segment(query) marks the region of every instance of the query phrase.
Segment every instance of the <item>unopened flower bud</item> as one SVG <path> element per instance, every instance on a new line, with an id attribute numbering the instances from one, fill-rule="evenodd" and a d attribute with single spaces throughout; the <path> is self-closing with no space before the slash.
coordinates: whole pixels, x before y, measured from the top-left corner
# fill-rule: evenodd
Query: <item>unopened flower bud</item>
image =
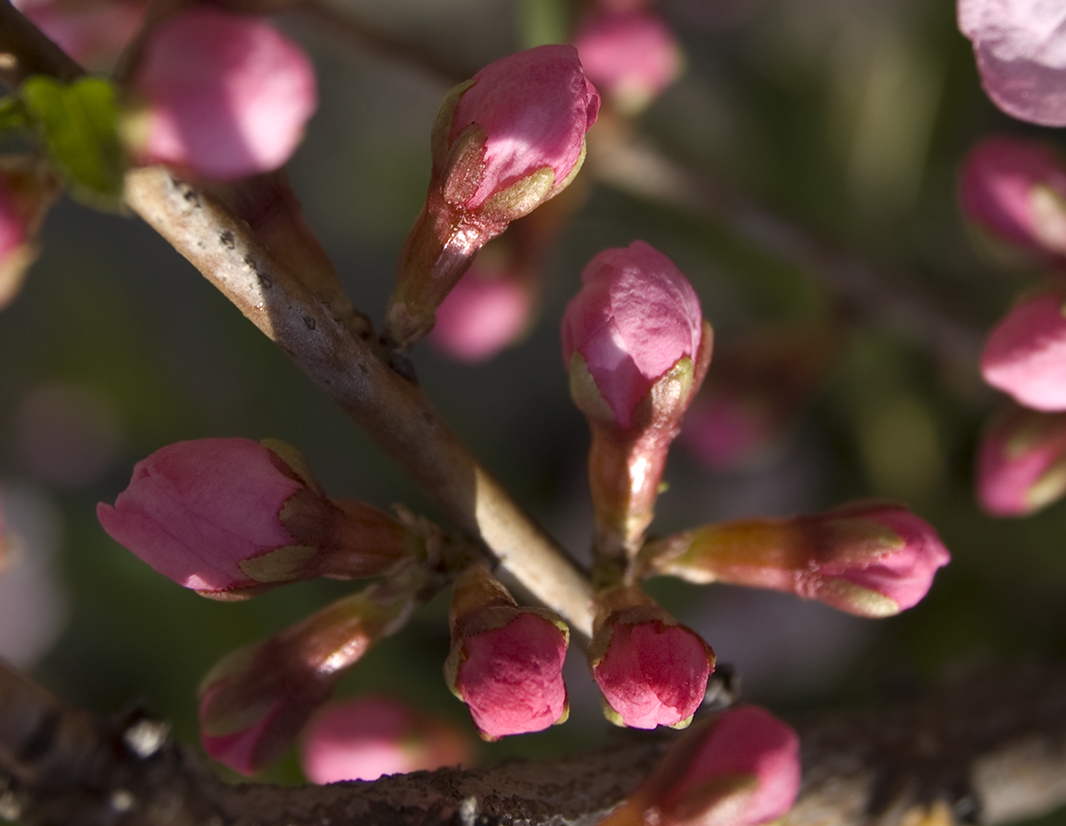
<path id="1" fill-rule="evenodd" d="M 1060 155 L 1046 144 L 1012 137 L 993 137 L 982 141 L 970 151 L 962 166 L 959 182 L 959 200 L 965 216 L 994 238 L 1040 253 L 1058 256 L 1066 255 L 1066 168 Z"/>
<path id="2" fill-rule="evenodd" d="M 657 766 L 644 782 L 598 826 L 645 826 L 650 822 L 661 826 L 760 826 L 780 819 L 790 811 L 798 794 L 801 775 L 798 737 L 794 729 L 765 710 L 755 706 L 741 706 L 701 719 L 672 743 Z"/>
<path id="3" fill-rule="evenodd" d="M 591 671 L 603 695 L 605 716 L 616 725 L 647 729 L 663 726 L 685 728 L 704 698 L 708 680 L 715 666 L 715 653 L 700 636 L 686 626 L 679 624 L 667 611 L 641 592 L 638 586 L 611 588 L 597 595 L 597 615 L 588 655 Z"/>
<path id="4" fill-rule="evenodd" d="M 929 592 L 935 572 L 951 559 L 933 527 L 902 506 L 878 502 L 855 502 L 823 513 L 782 519 L 752 519 L 718 523 L 648 543 L 642 550 L 639 562 L 648 570 L 700 583 L 720 582 L 785 591 L 806 599 L 815 599 L 845 612 L 866 617 L 888 617 L 917 604 Z"/>
<path id="5" fill-rule="evenodd" d="M 567 307 L 562 324 L 563 355 L 570 372 L 571 396 L 589 420 L 593 438 L 589 461 L 590 484 L 597 522 L 597 550 L 611 558 L 635 552 L 652 517 L 669 445 L 680 430 L 681 419 L 708 368 L 712 339 L 710 326 L 702 321 L 698 298 L 688 281 L 668 257 L 639 240 L 628 247 L 607 250 L 594 257 L 582 274 L 583 287 Z"/>
<path id="6" fill-rule="evenodd" d="M 618 13 L 595 7 L 582 22 L 573 40 L 586 73 L 602 92 L 624 112 L 634 114 L 640 112 L 676 79 L 681 69 L 681 53 L 676 38 L 660 17 L 649 11 L 641 10 Z"/>
<path id="7" fill-rule="evenodd" d="M 1060 499 L 1066 492 L 1066 412 L 1046 413 L 1012 405 L 993 420 L 981 439 L 977 458 L 976 485 L 978 500 L 984 510 L 996 516 L 1023 516 L 1035 512 Z"/>
<path id="8" fill-rule="evenodd" d="M 547 609 L 519 606 L 503 586 L 495 580 L 483 565 L 477 564 L 464 571 L 454 584 L 451 614 L 451 651 L 445 665 L 445 677 L 452 692 L 468 706 L 474 722 L 485 740 L 495 740 L 504 736 L 540 731 L 568 719 L 569 707 L 562 671 L 570 632 L 560 617 Z"/>
<path id="9" fill-rule="evenodd" d="M 132 105 L 123 131 L 132 153 L 140 164 L 164 163 L 206 178 L 228 180 L 276 169 L 289 159 L 303 136 L 304 127 L 317 105 L 316 81 L 311 63 L 303 50 L 259 17 L 224 10 L 214 6 L 202 5 L 182 9 L 158 24 L 146 37 L 143 53 L 131 76 Z"/>
<path id="10" fill-rule="evenodd" d="M 136 465 L 129 487 L 118 497 L 113 507 L 102 503 L 97 506 L 97 518 L 109 534 L 160 573 L 204 595 L 219 598 L 239 598 L 284 582 L 320 577 L 351 578 L 380 575 L 419 550 L 420 541 L 398 521 L 364 503 L 329 500 L 316 485 L 297 450 L 278 441 L 258 443 L 246 438 L 190 440 L 164 447 Z"/>
<path id="11" fill-rule="evenodd" d="M 302 767 L 309 780 L 319 785 L 348 780 L 374 780 L 381 776 L 471 764 L 474 752 L 470 739 L 455 727 L 421 712 L 394 698 L 382 696 L 364 696 L 329 704 L 318 711 L 309 722 L 301 736 L 300 753 Z"/>
<path id="12" fill-rule="evenodd" d="M 534 307 L 533 287 L 522 274 L 508 271 L 498 272 L 489 271 L 475 263 L 459 281 L 437 310 L 436 323 L 429 337 L 431 342 L 440 350 L 458 360 L 472 363 L 487 360 L 520 338 L 527 330 Z"/>
<path id="13" fill-rule="evenodd" d="M 1021 405 L 1043 411 L 1066 410 L 1066 288 L 1056 285 L 1024 295 L 991 331 L 981 356 L 981 373 L 988 384 L 1009 394 Z"/>
<path id="14" fill-rule="evenodd" d="M 37 160 L 26 155 L 8 155 L 0 159 L 0 309 L 6 307 L 19 291 L 29 268 L 37 254 L 35 239 L 47 210 L 59 189 Z"/>
<path id="15" fill-rule="evenodd" d="M 585 77 L 575 48 L 549 44 L 515 54 L 492 63 L 448 93 L 437 116 L 431 140 L 432 166 L 428 198 L 404 245 L 398 271 L 398 281 L 386 314 L 385 337 L 404 347 L 432 329 L 435 310 L 468 267 L 475 253 L 490 239 L 501 234 L 510 222 L 528 213 L 563 190 L 579 171 L 585 157 L 585 134 L 596 120 L 600 98 Z"/>
<path id="16" fill-rule="evenodd" d="M 353 666 L 376 642 L 400 629 L 417 604 L 418 582 L 394 581 L 373 586 L 333 604 L 271 638 L 234 651 L 219 662 L 201 682 L 199 715 L 202 745 L 210 756 L 242 774 L 253 775 L 280 756 L 291 744 L 311 714 L 328 699 L 345 670 Z"/>

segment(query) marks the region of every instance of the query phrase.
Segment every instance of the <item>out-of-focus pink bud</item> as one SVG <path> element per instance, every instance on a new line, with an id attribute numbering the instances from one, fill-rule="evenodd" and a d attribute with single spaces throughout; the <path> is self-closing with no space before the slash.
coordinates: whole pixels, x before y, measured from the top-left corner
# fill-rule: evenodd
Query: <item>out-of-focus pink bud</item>
<path id="1" fill-rule="evenodd" d="M 431 140 L 432 168 L 427 201 L 406 240 L 401 256 L 397 284 L 386 313 L 385 336 L 397 345 L 405 346 L 432 329 L 435 311 L 472 261 L 474 254 L 515 220 L 561 192 L 577 174 L 585 158 L 586 134 L 597 118 L 600 96 L 585 77 L 574 47 L 548 44 L 497 60 L 448 93 L 437 116 Z"/>
<path id="2" fill-rule="evenodd" d="M 973 44 L 978 67 L 984 88 L 994 103 L 1007 114 L 1019 119 L 1049 126 L 1066 126 L 1066 92 L 1062 80 L 1066 67 L 1066 30 L 1063 26 L 1062 9 L 1057 3 L 1040 0 L 958 0 L 958 19 L 960 30 Z"/>
<path id="3" fill-rule="evenodd" d="M 786 325 L 750 333 L 716 349 L 714 374 L 696 397 L 685 416 L 680 439 L 704 464 L 713 469 L 735 469 L 763 458 L 778 445 L 817 391 L 839 348 L 840 334 L 832 325 L 819 324 L 815 327 Z"/>
<path id="4" fill-rule="evenodd" d="M 678 77 L 682 64 L 680 48 L 672 32 L 659 16 L 649 11 L 618 13 L 594 9 L 583 21 L 573 39 L 586 73 L 602 92 L 624 112 L 635 114 L 643 109 Z"/>
<path id="5" fill-rule="evenodd" d="M 377 510 L 357 502 L 332 502 L 321 493 L 298 452 L 281 442 L 258 443 L 246 438 L 190 440 L 164 447 L 136 465 L 129 487 L 118 497 L 114 507 L 102 503 L 97 506 L 97 518 L 109 534 L 160 573 L 204 595 L 220 598 L 239 598 L 279 583 L 322 576 L 349 578 L 380 574 L 417 549 L 417 542 L 400 523 Z"/>
<path id="6" fill-rule="evenodd" d="M 959 179 L 959 200 L 965 216 L 991 235 L 1008 243 L 1045 254 L 1066 255 L 1066 168 L 1060 155 L 1046 144 L 1017 138 L 993 137 L 982 141 L 971 150 L 962 166 Z"/>
<path id="7" fill-rule="evenodd" d="M 520 338 L 526 332 L 534 306 L 534 301 L 528 281 L 520 275 L 507 272 L 491 273 L 483 271 L 476 263 L 460 280 L 436 311 L 436 323 L 429 337 L 434 345 L 448 355 L 458 360 L 472 363 L 487 360 Z"/>
<path id="8" fill-rule="evenodd" d="M 24 280 L 26 273 L 36 257 L 37 251 L 34 240 L 46 213 L 58 190 L 57 184 L 50 177 L 39 160 L 27 155 L 10 154 L 0 158 L 0 309 L 6 306 L 17 294 Z"/>
<path id="9" fill-rule="evenodd" d="M 765 710 L 754 706 L 741 706 L 700 720 L 673 742 L 650 777 L 598 826 L 643 826 L 651 821 L 664 826 L 760 826 L 780 819 L 790 811 L 798 794 L 801 775 L 798 737 L 794 729 Z"/>
<path id="10" fill-rule="evenodd" d="M 937 570 L 951 560 L 934 528 L 902 506 L 879 502 L 856 502 L 819 514 L 780 519 L 754 519 L 723 522 L 650 542 L 642 549 L 639 562 L 646 571 L 671 575 L 697 583 L 721 582 L 786 591 L 807 599 L 815 599 L 857 616 L 888 617 L 917 604 L 927 593 Z"/>
<path id="11" fill-rule="evenodd" d="M 17 0 L 14 5 L 64 51 L 76 61 L 89 68 L 99 68 L 109 65 L 129 43 L 143 25 L 147 3 L 143 0 L 95 0 L 89 3 L 76 0 Z"/>
<path id="12" fill-rule="evenodd" d="M 777 434 L 765 410 L 727 392 L 710 392 L 703 399 L 697 399 L 687 414 L 680 440 L 707 466 L 714 469 L 732 469 L 742 466 L 769 444 Z"/>
<path id="13" fill-rule="evenodd" d="M 467 568 L 455 583 L 451 611 L 452 647 L 444 669 L 449 689 L 470 708 L 471 715 L 483 738 L 492 741 L 504 736 L 540 731 L 568 719 L 569 707 L 562 671 L 570 632 L 560 617 L 545 609 L 518 606 L 503 586 L 495 580 L 482 564 Z"/>
<path id="14" fill-rule="evenodd" d="M 588 653 L 590 668 L 605 700 L 604 715 L 616 725 L 645 729 L 661 726 L 685 728 L 704 698 L 708 680 L 715 663 L 714 651 L 694 631 L 679 623 L 666 611 L 641 592 L 637 586 L 611 588 L 597 596 L 598 609 L 593 638 Z"/>
<path id="15" fill-rule="evenodd" d="M 582 273 L 583 287 L 569 304 L 562 320 L 562 353 L 569 369 L 571 396 L 588 419 L 593 438 L 589 460 L 590 485 L 597 523 L 597 552 L 613 558 L 635 553 L 651 520 L 669 446 L 679 431 L 682 417 L 707 372 L 713 339 L 709 325 L 702 321 L 698 298 L 688 281 L 668 257 L 639 240 L 626 248 L 609 249 L 595 256 Z"/>
<path id="16" fill-rule="evenodd" d="M 1063 311 L 1066 300 L 1066 290 L 1059 285 L 1024 295 L 993 329 L 986 342 L 981 359 L 981 373 L 988 384 L 1011 395 L 1021 405 L 1043 411 L 1066 410 L 1066 316 Z"/>
<path id="17" fill-rule="evenodd" d="M 300 752 L 302 769 L 312 782 L 322 784 L 348 780 L 374 780 L 381 776 L 460 765 L 470 766 L 475 752 L 469 738 L 453 726 L 416 710 L 397 699 L 381 696 L 364 696 L 328 704 L 313 716 L 302 734 Z"/>
<path id="18" fill-rule="evenodd" d="M 996 516 L 1024 516 L 1039 510 L 1056 501 L 1066 494 L 1066 413 L 1044 413 L 1013 405 L 996 417 L 981 438 L 977 459 L 976 484 L 978 500 L 984 510 Z"/>
<path id="19" fill-rule="evenodd" d="M 360 660 L 374 644 L 401 628 L 418 603 L 417 592 L 425 583 L 413 567 L 406 572 L 415 576 L 378 584 L 336 602 L 273 637 L 232 652 L 217 664 L 201 682 L 199 716 L 202 745 L 211 757 L 246 775 L 253 775 L 278 757 L 289 747 L 311 714 L 327 700 L 345 671 Z"/>
<path id="20" fill-rule="evenodd" d="M 166 163 L 206 178 L 229 180 L 278 168 L 289 159 L 301 139 L 306 124 L 317 105 L 316 80 L 311 62 L 302 50 L 261 18 L 204 5 L 182 9 L 156 26 L 146 38 L 143 54 L 131 77 L 131 89 L 140 104 L 131 111 L 125 131 L 131 150 L 140 163 Z"/>

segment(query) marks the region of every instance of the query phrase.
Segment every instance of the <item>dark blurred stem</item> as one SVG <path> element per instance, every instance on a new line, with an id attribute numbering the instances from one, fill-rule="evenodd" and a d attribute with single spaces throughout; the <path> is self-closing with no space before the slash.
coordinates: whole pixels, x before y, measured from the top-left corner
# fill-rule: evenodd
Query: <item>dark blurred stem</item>
<path id="1" fill-rule="evenodd" d="M 594 142 L 589 151 L 590 166 L 600 181 L 651 202 L 697 214 L 719 225 L 745 245 L 803 271 L 863 318 L 883 320 L 904 336 L 915 340 L 945 360 L 974 369 L 984 334 L 961 323 L 922 294 L 899 285 L 896 280 L 865 261 L 819 240 L 812 234 L 709 176 L 668 158 L 620 124 L 606 123 L 589 133 Z"/>
<path id="2" fill-rule="evenodd" d="M 471 76 L 479 67 L 460 64 L 442 56 L 434 54 L 425 44 L 417 43 L 381 30 L 358 18 L 348 10 L 343 10 L 328 0 L 299 0 L 291 8 L 306 17 L 328 34 L 346 40 L 360 49 L 418 69 L 450 86 L 457 84 Z"/>

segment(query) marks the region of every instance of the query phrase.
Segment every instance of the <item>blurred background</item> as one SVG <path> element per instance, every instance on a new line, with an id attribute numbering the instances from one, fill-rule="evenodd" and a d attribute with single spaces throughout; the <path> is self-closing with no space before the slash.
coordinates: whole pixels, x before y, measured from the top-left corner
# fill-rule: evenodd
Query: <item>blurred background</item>
<path id="1" fill-rule="evenodd" d="M 970 45 L 958 32 L 949 0 L 662 0 L 656 8 L 680 41 L 682 74 L 630 122 L 607 111 L 592 131 L 587 165 L 559 208 L 564 223 L 536 267 L 538 309 L 523 338 L 485 361 L 461 363 L 426 341 L 415 347 L 414 361 L 425 392 L 517 499 L 579 558 L 586 559 L 592 525 L 584 473 L 588 428 L 569 398 L 557 324 L 588 260 L 601 249 L 643 239 L 672 257 L 696 288 L 717 340 L 707 386 L 738 402 L 731 412 L 706 413 L 673 450 L 653 532 L 665 533 L 725 518 L 821 510 L 859 497 L 901 500 L 936 527 L 954 557 L 922 604 L 894 619 L 864 621 L 780 594 L 654 581 L 648 587 L 740 672 L 744 697 L 780 711 L 882 705 L 973 666 L 1061 658 L 1066 652 L 1066 504 L 1020 520 L 983 515 L 973 496 L 973 457 L 979 432 L 1002 398 L 981 383 L 976 366 L 984 333 L 1037 273 L 986 254 L 965 228 L 955 196 L 957 165 L 977 139 L 996 133 L 1062 138 L 1000 115 L 980 90 Z M 241 603 L 211 603 L 157 575 L 107 536 L 95 521 L 95 503 L 115 500 L 137 461 L 172 441 L 219 436 L 278 437 L 299 447 L 329 494 L 436 515 L 426 500 L 349 420 L 177 254 L 135 218 L 101 213 L 63 199 L 46 218 L 42 253 L 21 293 L 0 315 L 0 492 L 7 528 L 19 537 L 18 561 L 0 580 L 0 653 L 62 696 L 106 714 L 137 700 L 174 723 L 177 738 L 196 743 L 195 694 L 199 678 L 228 650 L 283 628 L 353 587 L 335 582 L 302 583 Z M 319 74 L 321 105 L 289 170 L 295 188 L 355 304 L 380 323 L 398 250 L 426 194 L 429 131 L 441 96 L 458 78 L 364 47 L 314 14 L 286 11 L 278 23 L 310 50 Z M 485 63 L 538 42 L 567 42 L 578 9 L 560 0 L 335 0 L 334 9 L 472 74 Z M 347 676 L 341 693 L 383 689 L 475 730 L 440 676 L 448 645 L 446 599 L 437 599 Z M 548 755 L 599 742 L 608 728 L 580 651 L 572 650 L 567 667 L 572 713 L 566 726 L 482 747 L 486 760 L 519 754 Z M 620 135 L 642 142 L 639 159 L 597 161 L 597 146 Z M 647 159 L 669 158 L 688 187 L 674 191 Z M 284 783 L 301 779 L 292 757 L 263 777 Z"/>

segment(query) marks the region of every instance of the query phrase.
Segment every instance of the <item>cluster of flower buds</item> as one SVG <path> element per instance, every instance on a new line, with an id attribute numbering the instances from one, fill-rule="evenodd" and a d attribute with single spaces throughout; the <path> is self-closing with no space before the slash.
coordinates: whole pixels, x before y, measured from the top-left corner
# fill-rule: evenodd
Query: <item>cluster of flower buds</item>
<path id="1" fill-rule="evenodd" d="M 1047 413 L 1011 405 L 992 420 L 981 439 L 978 455 L 976 484 L 978 501 L 986 512 L 999 516 L 1024 516 L 1039 510 L 1060 499 L 1066 492 L 1066 412 Z"/>
<path id="2" fill-rule="evenodd" d="M 303 50 L 260 17 L 205 5 L 186 7 L 158 22 L 148 31 L 129 79 L 123 135 L 134 161 L 141 164 L 165 163 L 189 174 L 225 181 L 277 168 L 289 159 L 302 137 L 306 123 L 318 105 L 314 69 Z"/>
<path id="3" fill-rule="evenodd" d="M 286 582 L 323 577 L 347 579 L 382 575 L 409 559 L 427 554 L 427 543 L 416 530 L 364 503 L 329 499 L 313 479 L 302 456 L 293 447 L 272 439 L 260 443 L 240 437 L 181 442 L 162 448 L 135 466 L 130 484 L 113 505 L 99 504 L 96 515 L 107 532 L 157 571 L 202 595 L 223 599 L 240 599 Z"/>
<path id="4" fill-rule="evenodd" d="M 36 257 L 35 239 L 45 215 L 56 194 L 56 186 L 38 162 L 29 156 L 17 155 L 5 155 L 0 161 L 0 309 L 6 306 L 18 293 L 30 265 Z"/>
<path id="5" fill-rule="evenodd" d="M 972 41 L 983 87 L 995 104 L 1006 113 L 1016 118 L 1048 126 L 1066 126 L 1066 89 L 1063 85 L 1063 54 L 1066 49 L 1066 33 L 1062 25 L 1062 9 L 1058 4 L 1020 0 L 958 0 L 958 22 L 962 33 Z"/>
<path id="6" fill-rule="evenodd" d="M 978 455 L 977 482 L 978 501 L 987 512 L 999 516 L 1028 514 L 1059 498 L 1066 480 L 1058 482 L 1060 453 L 1056 413 L 1066 410 L 1066 283 L 1056 271 L 1043 284 L 1020 295 L 1006 315 L 990 330 L 979 365 L 985 381 L 1031 411 L 1017 410 L 999 418 L 987 428 Z M 1060 269 L 1066 253 L 1066 165 L 1056 151 L 1041 143 L 1015 138 L 990 138 L 977 145 L 967 158 L 960 175 L 960 201 L 964 214 L 990 238 Z"/>
<path id="7" fill-rule="evenodd" d="M 396 577 L 336 602 L 273 637 L 230 653 L 207 674 L 200 686 L 200 724 L 202 745 L 210 756 L 242 774 L 252 775 L 276 759 L 290 746 L 312 713 L 329 698 L 344 671 L 359 661 L 374 644 L 398 630 L 418 603 L 417 592 L 422 583 L 414 566 L 407 577 Z"/>
<path id="8" fill-rule="evenodd" d="M 603 695 L 605 716 L 616 725 L 647 729 L 663 726 L 686 728 L 705 697 L 709 677 L 715 666 L 715 652 L 692 629 L 680 624 L 669 613 L 641 591 L 638 585 L 609 587 L 597 594 L 597 614 L 588 655 L 591 671 Z"/>
<path id="9" fill-rule="evenodd" d="M 519 606 L 505 587 L 494 578 L 485 566 L 479 563 L 467 568 L 454 583 L 450 615 L 451 651 L 445 663 L 445 677 L 453 693 L 466 704 L 483 738 L 492 741 L 504 736 L 540 731 L 568 719 L 569 707 L 562 669 L 569 640 L 569 630 L 561 618 L 547 609 Z"/>
<path id="10" fill-rule="evenodd" d="M 763 709 L 755 706 L 741 706 L 701 719 L 670 745 L 660 762 L 644 782 L 601 822 L 598 826 L 642 826 L 653 823 L 659 826 L 762 826 L 784 817 L 792 807 L 798 794 L 801 774 L 798 736 L 792 728 Z"/>
<path id="11" fill-rule="evenodd" d="M 469 766 L 473 762 L 474 750 L 470 737 L 448 723 L 417 710 L 393 697 L 369 695 L 351 699 L 335 701 L 320 709 L 309 721 L 301 737 L 300 762 L 306 776 L 314 783 L 324 784 L 348 780 L 374 780 L 381 776 L 462 765 Z"/>
<path id="12" fill-rule="evenodd" d="M 625 114 L 634 115 L 643 110 L 679 76 L 682 66 L 681 50 L 673 33 L 663 20 L 651 10 L 640 8 L 617 10 L 597 3 L 582 20 L 572 40 L 588 76 L 615 107 Z"/>
<path id="13" fill-rule="evenodd" d="M 640 240 L 625 248 L 609 249 L 595 256 L 582 273 L 583 288 L 569 303 L 562 322 L 563 356 L 569 371 L 571 395 L 588 420 L 593 435 L 588 467 L 597 527 L 596 552 L 605 559 L 630 559 L 639 547 L 652 518 L 669 446 L 680 430 L 682 418 L 709 365 L 712 343 L 711 326 L 702 320 L 698 297 L 685 277 L 669 258 Z"/>
<path id="14" fill-rule="evenodd" d="M 597 91 L 585 77 L 575 48 L 550 44 L 499 59 L 447 93 L 435 121 L 431 141 L 432 167 L 427 199 L 406 240 L 400 258 L 397 283 L 386 312 L 384 336 L 397 346 L 407 346 L 433 327 L 435 311 L 485 243 L 502 233 L 508 224 L 561 192 L 575 177 L 585 159 L 585 134 L 596 120 L 600 100 Z"/>
<path id="15" fill-rule="evenodd" d="M 902 506 L 876 502 L 857 502 L 819 514 L 780 519 L 763 518 L 716 523 L 647 543 L 639 560 L 645 572 L 667 574 L 698 583 L 721 582 L 785 591 L 806 599 L 815 599 L 851 614 L 873 618 L 890 616 L 915 605 L 929 592 L 935 572 L 951 559 L 933 527 Z"/>

